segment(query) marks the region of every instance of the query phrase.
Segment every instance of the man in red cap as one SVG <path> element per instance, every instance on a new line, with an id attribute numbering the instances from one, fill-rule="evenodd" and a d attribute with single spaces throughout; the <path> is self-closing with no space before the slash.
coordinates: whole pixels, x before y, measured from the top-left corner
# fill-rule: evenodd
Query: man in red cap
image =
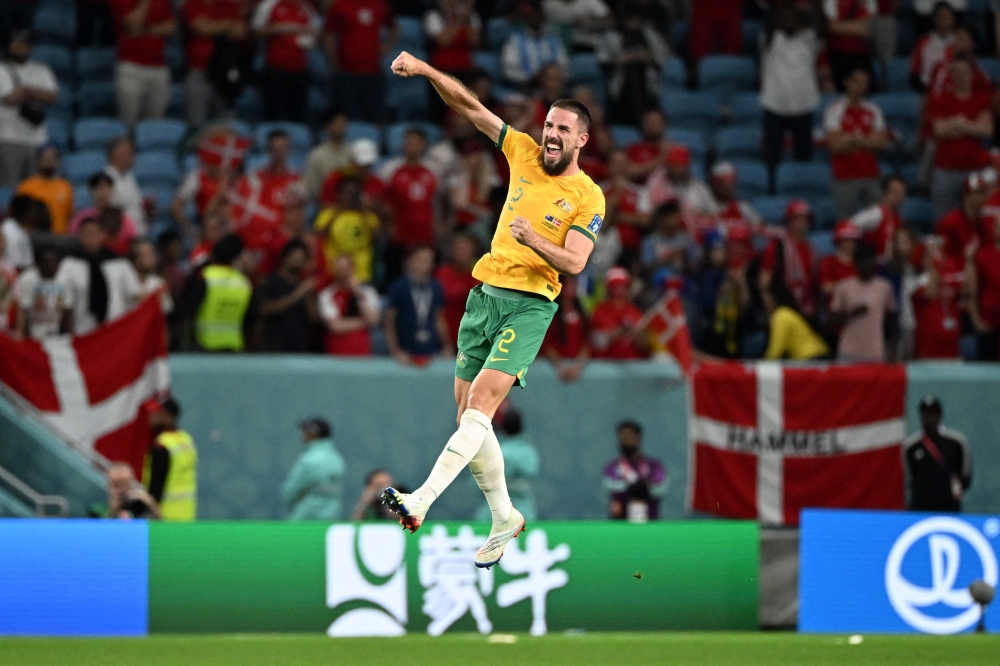
<path id="1" fill-rule="evenodd" d="M 620 267 L 613 267 L 606 273 L 606 285 L 608 298 L 596 308 L 591 319 L 591 327 L 592 349 L 596 358 L 619 360 L 639 359 L 645 355 L 639 345 L 637 338 L 641 332 L 635 328 L 644 314 L 629 300 L 631 277 L 627 270 Z"/>
<path id="2" fill-rule="evenodd" d="M 706 183 L 694 176 L 691 167 L 691 155 L 689 149 L 682 145 L 676 144 L 668 148 L 664 168 L 654 171 L 647 183 L 651 204 L 654 208 L 674 197 L 680 201 L 686 227 L 693 233 L 708 224 L 700 218 L 713 217 L 719 208 Z"/>
<path id="3" fill-rule="evenodd" d="M 812 315 L 815 311 L 815 253 L 808 239 L 808 229 L 813 217 L 813 213 L 807 201 L 796 199 L 788 204 L 785 215 L 785 228 L 771 242 L 762 254 L 759 280 L 762 291 L 770 289 L 773 283 L 783 283 L 792 295 L 798 307 L 803 314 Z"/>
<path id="4" fill-rule="evenodd" d="M 944 239 L 943 251 L 945 258 L 962 265 L 971 243 L 977 247 L 993 243 L 993 230 L 986 228 L 986 220 L 983 215 L 983 209 L 988 193 L 988 183 L 979 173 L 972 173 L 964 180 L 961 206 L 950 211 L 938 222 L 936 234 Z M 975 253 L 975 247 L 971 251 Z"/>
<path id="5" fill-rule="evenodd" d="M 833 234 L 833 239 L 836 246 L 836 254 L 824 257 L 821 261 L 819 268 L 819 279 L 820 287 L 826 299 L 828 309 L 835 285 L 843 279 L 856 275 L 856 270 L 854 262 L 854 255 L 857 242 L 861 237 L 861 231 L 847 219 L 836 224 Z"/>
<path id="6" fill-rule="evenodd" d="M 862 240 L 874 247 L 881 261 L 886 262 L 892 258 L 892 242 L 895 232 L 903 226 L 899 211 L 906 199 L 906 183 L 898 176 L 889 176 L 883 182 L 883 194 L 881 202 L 857 213 L 849 221 L 862 232 Z"/>

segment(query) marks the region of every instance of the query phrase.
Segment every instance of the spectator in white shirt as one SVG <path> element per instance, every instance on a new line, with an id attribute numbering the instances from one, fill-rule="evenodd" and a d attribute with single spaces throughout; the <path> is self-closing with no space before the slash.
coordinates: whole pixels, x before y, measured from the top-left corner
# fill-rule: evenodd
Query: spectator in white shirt
<path id="1" fill-rule="evenodd" d="M 581 49 L 593 51 L 600 61 L 606 54 L 606 41 L 608 33 L 614 26 L 614 19 L 608 6 L 603 0 L 544 0 L 541 5 L 545 20 L 558 32 L 567 50 Z"/>
<path id="2" fill-rule="evenodd" d="M 545 65 L 555 62 L 566 68 L 569 64 L 565 48 L 559 38 L 547 32 L 544 28 L 542 13 L 527 4 L 521 4 L 520 9 L 522 26 L 510 36 L 502 48 L 501 55 L 502 70 L 505 78 L 510 83 L 522 86 L 529 85 Z"/>
<path id="3" fill-rule="evenodd" d="M 133 222 L 139 236 L 147 234 L 148 228 L 142 193 L 132 170 L 135 159 L 134 145 L 131 140 L 125 137 L 119 137 L 111 141 L 108 146 L 107 155 L 108 163 L 103 171 L 110 176 L 113 182 L 113 189 L 110 204 L 121 209 Z"/>
<path id="4" fill-rule="evenodd" d="M 73 305 L 72 296 L 66 285 L 59 282 L 55 279 L 60 263 L 60 256 L 53 247 L 41 248 L 38 254 L 37 266 L 33 266 L 22 273 L 17 280 L 15 291 L 17 306 L 16 331 L 19 337 L 27 337 L 39 339 L 70 332 L 72 328 Z"/>
<path id="5" fill-rule="evenodd" d="M 136 273 L 140 288 L 138 295 L 138 300 L 144 299 L 152 294 L 159 293 L 163 314 L 169 314 L 173 309 L 173 302 L 169 288 L 164 278 L 156 273 L 159 266 L 159 258 L 155 247 L 152 242 L 146 239 L 137 239 L 130 244 L 129 251 L 129 259 Z"/>
<path id="6" fill-rule="evenodd" d="M 119 257 L 105 247 L 106 233 L 96 218 L 88 218 L 81 222 L 79 232 L 81 251 L 77 257 L 66 257 L 62 262 L 56 275 L 56 281 L 66 286 L 73 304 L 73 333 L 78 334 L 88 333 L 104 323 L 117 319 L 133 308 L 143 291 L 134 269 L 128 260 Z"/>
<path id="7" fill-rule="evenodd" d="M 41 204 L 34 199 L 25 195 L 17 195 L 11 199 L 8 209 L 8 216 L 0 225 L 0 229 L 5 241 L 5 250 L 2 258 L 5 263 L 18 271 L 22 271 L 35 263 L 31 240 L 29 235 L 33 228 Z"/>
<path id="8" fill-rule="evenodd" d="M 793 142 L 793 156 L 796 161 L 810 161 L 813 154 L 813 116 L 820 103 L 820 93 L 816 70 L 816 60 L 821 48 L 821 42 L 815 30 L 810 27 L 805 17 L 788 3 L 780 3 L 773 8 L 768 30 L 762 34 L 761 57 L 761 104 L 764 110 L 763 128 L 764 136 L 763 156 L 772 173 L 783 156 L 786 133 L 791 133 Z"/>
<path id="9" fill-rule="evenodd" d="M 57 82 L 50 68 L 45 64 L 28 59 L 32 45 L 30 32 L 26 30 L 15 30 L 7 42 L 7 60 L 0 64 L 0 187 L 15 187 L 24 179 L 32 175 L 35 170 L 36 150 L 49 140 L 45 122 L 45 112 L 57 99 L 59 90 Z"/>
<path id="10" fill-rule="evenodd" d="M 653 172 L 646 183 L 651 207 L 655 208 L 673 199 L 679 200 L 686 228 L 692 230 L 707 217 L 714 216 L 718 213 L 719 207 L 708 185 L 692 173 L 690 151 L 684 146 L 676 144 L 668 148 L 664 166 Z"/>
<path id="11" fill-rule="evenodd" d="M 956 18 L 954 11 L 947 3 L 939 2 L 933 13 L 933 30 L 920 37 L 913 49 L 910 62 L 910 70 L 909 81 L 911 87 L 918 92 L 926 91 L 931 82 L 932 75 L 937 65 L 945 59 L 955 39 Z"/>

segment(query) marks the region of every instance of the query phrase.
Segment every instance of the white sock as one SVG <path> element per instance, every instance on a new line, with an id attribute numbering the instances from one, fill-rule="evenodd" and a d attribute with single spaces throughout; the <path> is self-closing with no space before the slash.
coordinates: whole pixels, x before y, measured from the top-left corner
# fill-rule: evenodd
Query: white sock
<path id="1" fill-rule="evenodd" d="M 413 494 L 421 498 L 429 505 L 452 483 L 462 469 L 476 456 L 488 434 L 492 433 L 491 420 L 483 413 L 473 409 L 467 409 L 461 417 L 459 428 L 451 438 L 437 460 L 427 480 Z"/>
<path id="2" fill-rule="evenodd" d="M 507 521 L 511 514 L 512 505 L 507 488 L 504 473 L 504 461 L 499 443 L 492 428 L 488 433 L 479 451 L 469 464 L 469 468 L 479 487 L 484 492 L 492 514 L 493 524 L 499 524 Z"/>

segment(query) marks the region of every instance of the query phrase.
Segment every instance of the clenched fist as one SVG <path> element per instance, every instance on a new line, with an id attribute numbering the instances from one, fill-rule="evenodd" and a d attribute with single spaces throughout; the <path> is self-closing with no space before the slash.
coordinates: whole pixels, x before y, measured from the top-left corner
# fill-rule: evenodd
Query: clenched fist
<path id="1" fill-rule="evenodd" d="M 391 64 L 391 69 L 397 76 L 408 77 L 422 74 L 421 68 L 425 63 L 407 52 L 403 50 Z"/>
<path id="2" fill-rule="evenodd" d="M 516 216 L 509 225 L 512 237 L 520 243 L 520 244 L 530 246 L 530 242 L 533 237 L 537 235 L 532 226 L 529 220 L 521 216 Z"/>

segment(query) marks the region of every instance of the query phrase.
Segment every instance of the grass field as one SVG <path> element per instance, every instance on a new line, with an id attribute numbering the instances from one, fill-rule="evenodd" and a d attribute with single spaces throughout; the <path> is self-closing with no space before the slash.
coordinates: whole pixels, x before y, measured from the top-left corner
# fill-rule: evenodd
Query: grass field
<path id="1" fill-rule="evenodd" d="M 538 639 L 523 635 L 482 636 L 457 634 L 438 638 L 416 635 L 395 639 L 330 639 L 321 636 L 280 634 L 230 635 L 164 635 L 133 639 L 54 639 L 14 638 L 0 639 L 0 664 L 7 666 L 472 666 L 508 666 L 522 664 L 562 666 L 621 665 L 627 666 L 670 665 L 894 665 L 1000 665 L 1000 636 L 967 635 L 951 637 L 907 636 L 867 636 L 854 645 L 844 636 L 819 636 L 788 633 L 597 633 L 580 635 L 553 635 Z"/>

